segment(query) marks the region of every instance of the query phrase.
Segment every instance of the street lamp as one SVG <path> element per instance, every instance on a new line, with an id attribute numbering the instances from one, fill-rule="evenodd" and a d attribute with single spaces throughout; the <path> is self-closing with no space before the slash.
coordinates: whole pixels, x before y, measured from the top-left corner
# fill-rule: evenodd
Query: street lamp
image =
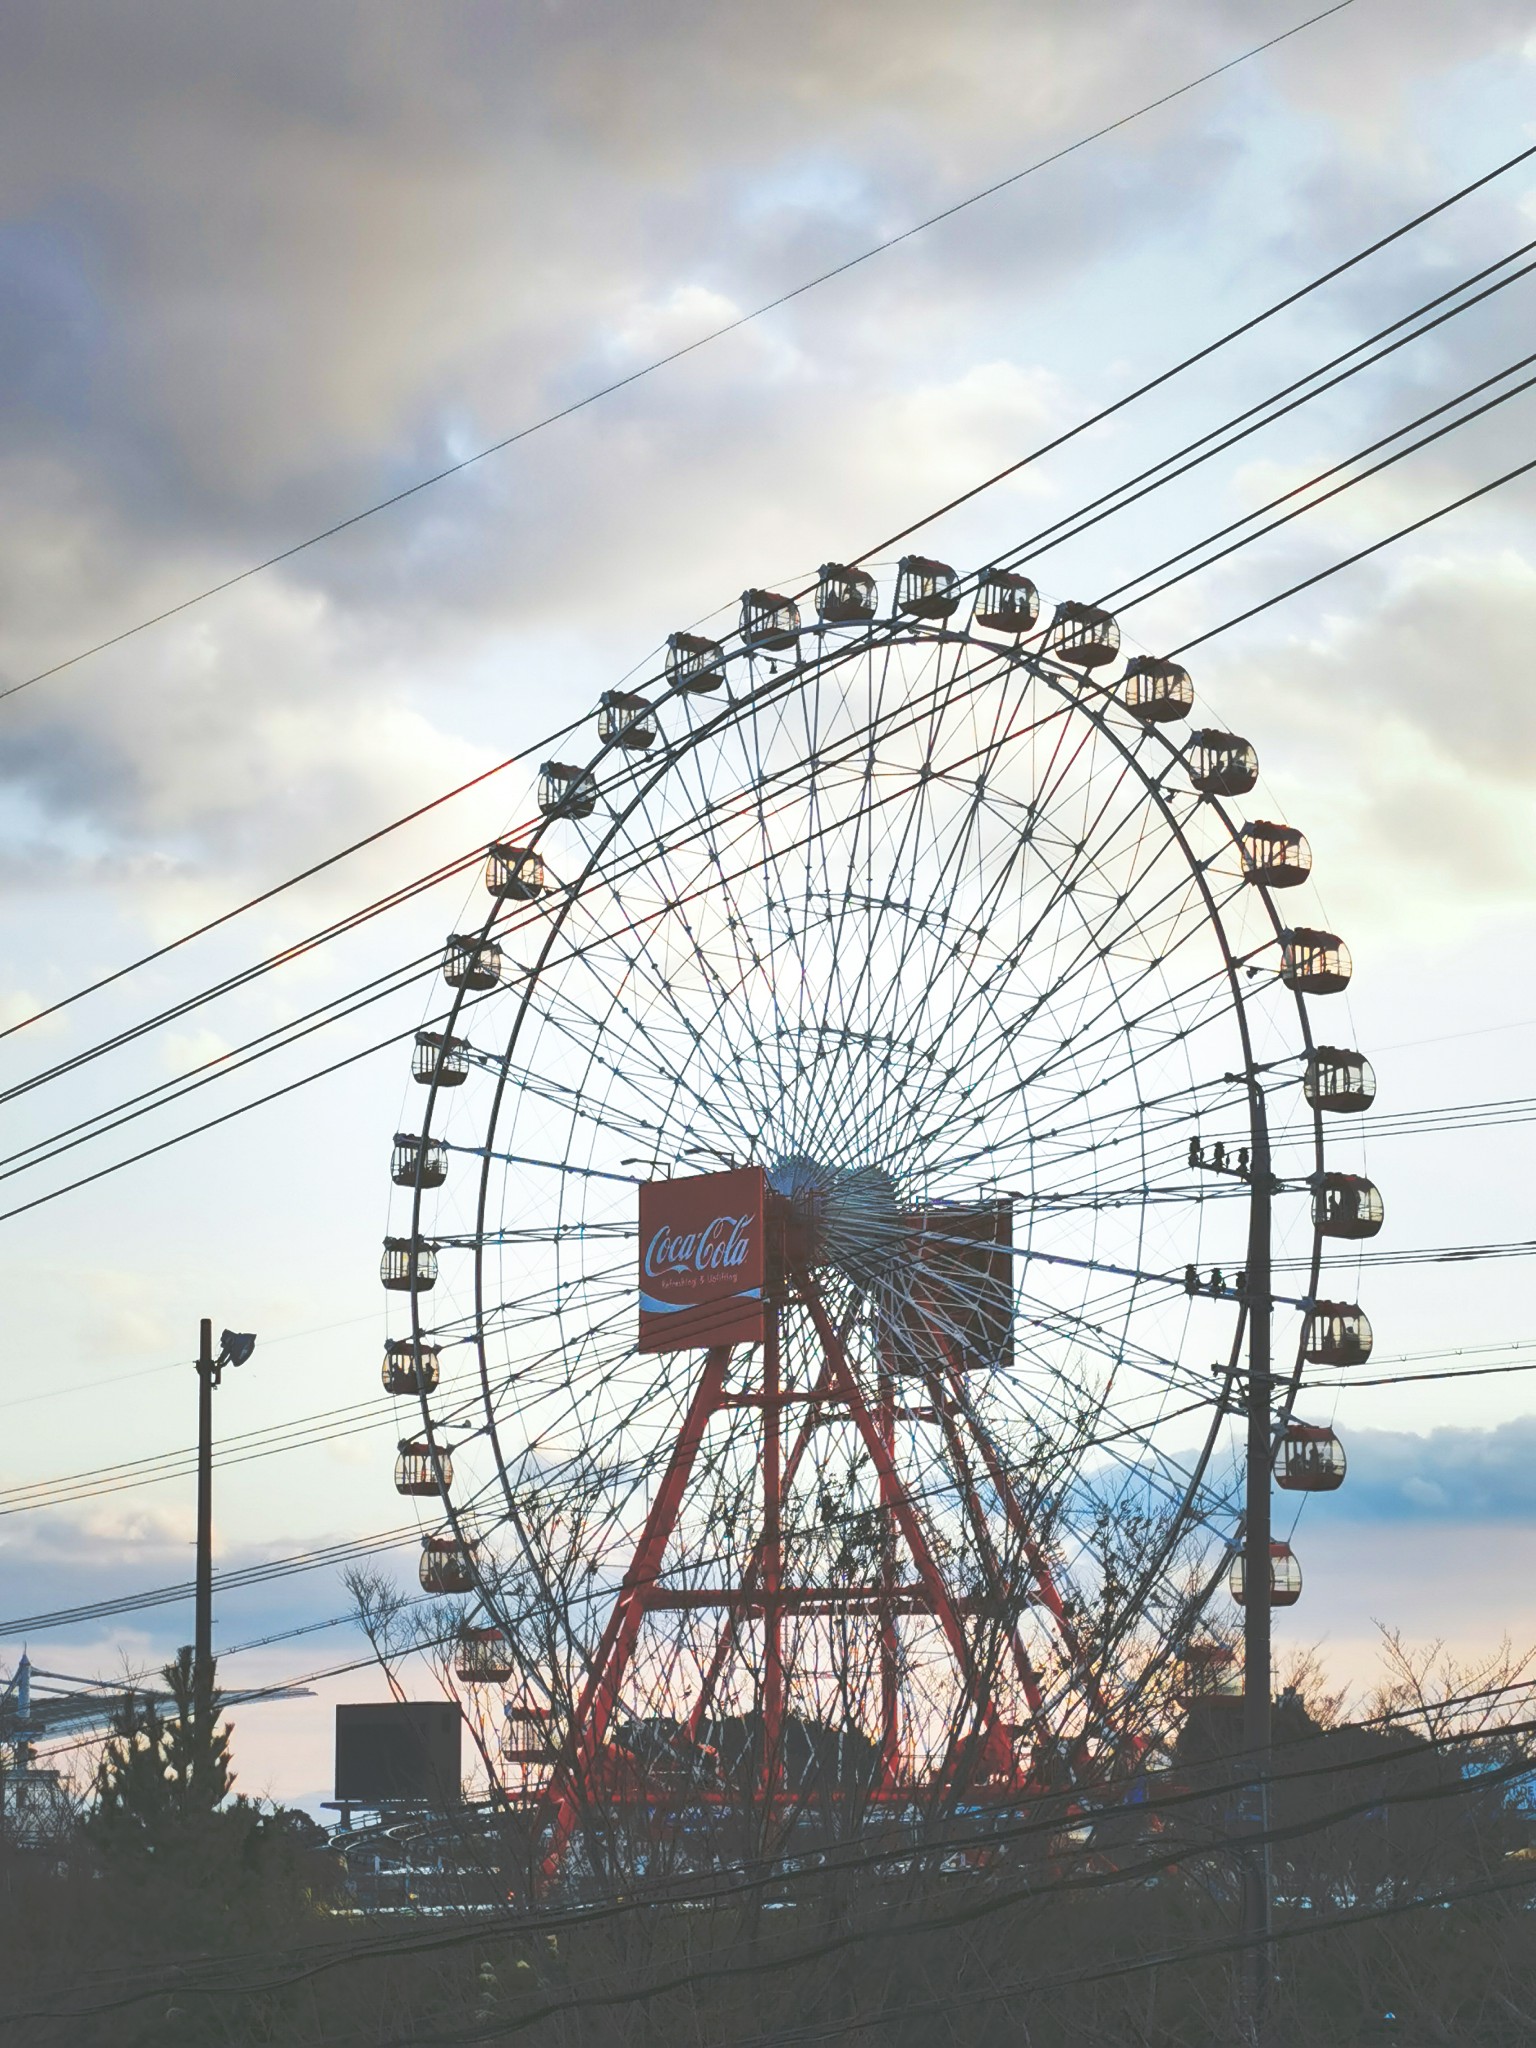
<path id="1" fill-rule="evenodd" d="M 211 1463 L 213 1389 L 221 1384 L 223 1369 L 246 1364 L 255 1350 L 255 1334 L 222 1330 L 218 1355 L 213 1352 L 211 1319 L 201 1319 L 197 1369 L 199 1380 L 199 1430 L 197 1480 L 197 1548 L 195 1594 L 195 1639 L 193 1660 L 195 1757 L 201 1765 L 210 1736 L 212 1688 L 211 1617 L 212 1482 Z"/>

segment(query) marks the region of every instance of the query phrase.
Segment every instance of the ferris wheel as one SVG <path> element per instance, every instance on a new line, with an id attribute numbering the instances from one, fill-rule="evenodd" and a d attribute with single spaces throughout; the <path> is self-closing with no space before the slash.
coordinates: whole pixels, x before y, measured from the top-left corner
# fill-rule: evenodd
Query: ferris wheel
<path id="1" fill-rule="evenodd" d="M 1022 1799 L 1146 1750 L 1203 1649 L 1239 1543 L 1251 1418 L 1281 1486 L 1327 1489 L 1344 1476 L 1338 1439 L 1290 1412 L 1304 1363 L 1357 1364 L 1372 1341 L 1358 1306 L 1321 1298 L 1324 1249 L 1380 1227 L 1377 1189 L 1325 1163 L 1325 1121 L 1369 1106 L 1375 1083 L 1361 1054 L 1316 1042 L 1308 1010 L 1349 981 L 1343 942 L 1283 912 L 1311 865 L 1300 831 L 1235 810 L 1259 772 L 1246 739 L 1192 725 L 1194 688 L 1174 661 L 1121 658 L 1114 617 L 1090 605 L 1041 606 L 1026 576 L 905 557 L 884 596 L 865 569 L 825 565 L 809 621 L 792 598 L 754 589 L 720 641 L 678 632 L 650 686 L 603 697 L 590 750 L 542 766 L 534 821 L 489 851 L 484 922 L 446 941 L 447 1021 L 416 1039 L 417 1127 L 394 1140 L 399 1209 L 380 1270 L 408 1318 L 385 1346 L 384 1385 L 403 1400 L 397 1487 L 430 1503 L 420 1574 L 427 1592 L 473 1596 L 458 1637 L 458 1677 L 546 1872 L 575 1857 L 721 1857 L 816 1826 Z M 1271 1544 L 1270 1602 L 1299 1595 L 1299 1567 L 1285 1542 Z"/>

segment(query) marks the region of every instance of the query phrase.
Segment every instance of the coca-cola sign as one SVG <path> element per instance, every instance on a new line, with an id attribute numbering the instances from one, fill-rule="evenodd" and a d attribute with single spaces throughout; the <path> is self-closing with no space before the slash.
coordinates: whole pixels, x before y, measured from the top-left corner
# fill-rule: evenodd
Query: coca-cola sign
<path id="1" fill-rule="evenodd" d="M 765 1226 L 766 1183 L 762 1170 L 754 1167 L 641 1185 L 639 1201 L 639 1348 L 646 1353 L 761 1341 L 764 1326 Z"/>

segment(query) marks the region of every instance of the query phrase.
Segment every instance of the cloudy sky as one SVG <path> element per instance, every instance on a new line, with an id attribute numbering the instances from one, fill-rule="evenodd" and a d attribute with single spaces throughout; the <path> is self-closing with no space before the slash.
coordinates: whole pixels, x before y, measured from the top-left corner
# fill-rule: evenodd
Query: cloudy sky
<path id="1" fill-rule="evenodd" d="M 722 5 L 178 6 L 18 2 L 0 31 L 0 689 L 18 684 L 612 382 L 1281 33 L 1307 10 L 1260 0 Z M 0 1024 L 14 1023 L 513 754 L 519 764 L 367 852 L 0 1046 L 0 1086 L 24 1082 L 478 844 L 527 811 L 537 739 L 747 583 L 776 584 L 873 545 L 1535 141 L 1536 36 L 1518 0 L 1356 0 L 1338 13 L 810 293 L 398 506 L 0 701 Z M 1383 1112 L 1527 1095 L 1535 1028 L 1535 488 L 1525 479 L 1192 653 L 1201 703 L 1260 747 L 1268 806 L 1307 829 L 1326 915 L 1356 952 L 1347 1030 L 1377 1060 Z M 193 1434 L 196 1317 L 259 1331 L 258 1359 L 218 1397 L 226 1435 L 366 1400 L 376 1391 L 388 1137 L 411 1111 L 398 1052 L 5 1222 L 0 1484 L 8 1488 L 185 1447 Z M 1298 1531 L 1309 1594 L 1285 1625 L 1352 1679 L 1367 1674 L 1376 1622 L 1475 1648 L 1536 1630 L 1536 1426 L 1519 1372 L 1341 1396 L 1354 1478 Z M 1536 236 L 1536 157 L 1335 284 L 920 535 L 922 548 L 962 564 L 990 557 Z M 1037 563 L 1047 594 L 1095 596 L 1529 353 L 1536 285 L 1527 280 Z M 1123 617 L 1131 645 L 1174 647 L 1536 454 L 1529 394 Z M 436 946 L 467 900 L 460 877 L 343 940 L 6 1104 L 11 1155 Z M 0 1518 L 0 1608 L 17 1617 L 190 1576 L 191 1484 L 184 1477 Z M 229 1466 L 220 1484 L 221 1563 L 290 1554 L 399 1523 L 388 1422 L 321 1447 Z M 1379 1138 L 1369 1156 L 1390 1208 L 1382 1249 L 1536 1238 L 1525 1127 Z M 1534 1339 L 1521 1259 L 1363 1274 L 1381 1358 Z M 419 1017 L 422 990 L 0 1186 L 10 1210 Z M 246 1787 L 324 1796 L 331 1685 L 315 1703 L 250 1710 L 239 1735 Z M 174 1607 L 33 1635 L 36 1662 L 72 1674 L 148 1665 L 191 1630 Z M 342 1611 L 335 1575 L 321 1571 L 221 1598 L 216 1639 L 240 1644 Z M 256 1684 L 344 1661 L 357 1638 L 335 1629 L 242 1655 L 225 1676 Z"/>

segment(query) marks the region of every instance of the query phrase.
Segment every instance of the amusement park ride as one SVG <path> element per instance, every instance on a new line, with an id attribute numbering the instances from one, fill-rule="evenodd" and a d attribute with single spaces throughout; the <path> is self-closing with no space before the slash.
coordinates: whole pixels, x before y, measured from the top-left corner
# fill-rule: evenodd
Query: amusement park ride
<path id="1" fill-rule="evenodd" d="M 380 1273 L 409 1320 L 385 1345 L 384 1386 L 412 1406 L 395 1483 L 434 1507 L 420 1562 L 426 1592 L 468 1596 L 455 1661 L 466 1710 L 545 1883 L 675 1858 L 697 1867 L 882 1822 L 915 1825 L 1124 1777 L 1156 1753 L 1188 1675 L 1218 1654 L 1222 1581 L 1244 1609 L 1245 1749 L 1268 1745 L 1270 1609 L 1300 1596 L 1299 1565 L 1271 1524 L 1271 1490 L 1328 1491 L 1345 1476 L 1337 1437 L 1291 1414 L 1306 1366 L 1363 1362 L 1372 1336 L 1359 1307 L 1323 1298 L 1323 1248 L 1381 1227 L 1377 1189 L 1324 1161 L 1324 1125 L 1372 1102 L 1369 1062 L 1314 1038 L 1309 1009 L 1349 982 L 1345 945 L 1277 907 L 1312 866 L 1301 832 L 1230 808 L 1257 783 L 1254 748 L 1224 730 L 1184 731 L 1195 691 L 1174 661 L 1121 655 L 1110 613 L 1063 603 L 1044 626 L 1027 576 L 905 557 L 885 607 L 867 570 L 825 565 L 809 624 L 792 598 L 749 590 L 728 637 L 675 633 L 650 686 L 603 696 L 590 753 L 542 766 L 535 819 L 489 850 L 485 920 L 445 945 L 449 1009 L 416 1039 L 419 1129 L 395 1138 L 392 1176 L 403 1203 Z"/>

